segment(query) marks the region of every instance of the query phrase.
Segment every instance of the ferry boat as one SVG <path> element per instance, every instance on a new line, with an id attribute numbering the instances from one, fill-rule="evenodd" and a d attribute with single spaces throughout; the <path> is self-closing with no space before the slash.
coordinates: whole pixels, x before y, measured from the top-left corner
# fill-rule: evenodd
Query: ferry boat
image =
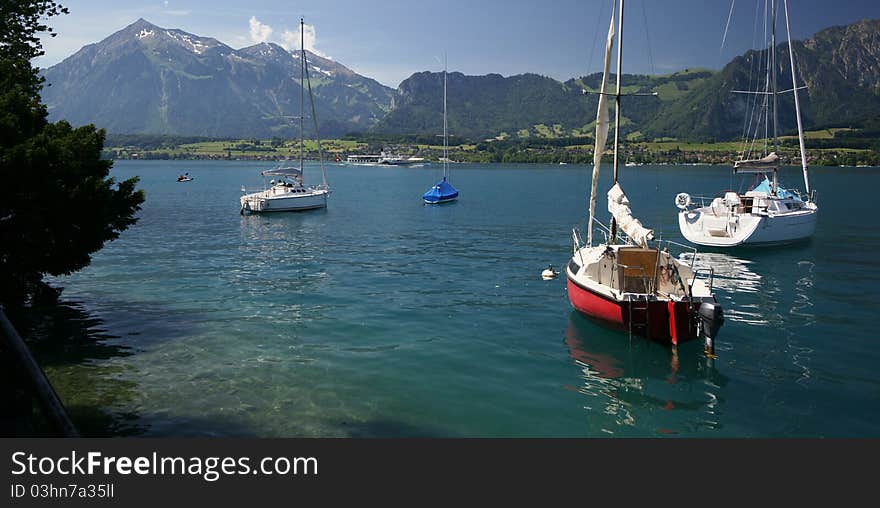
<path id="1" fill-rule="evenodd" d="M 380 155 L 368 155 L 352 154 L 347 156 L 346 162 L 347 164 L 364 165 L 374 165 L 378 164 L 379 160 L 382 156 Z"/>

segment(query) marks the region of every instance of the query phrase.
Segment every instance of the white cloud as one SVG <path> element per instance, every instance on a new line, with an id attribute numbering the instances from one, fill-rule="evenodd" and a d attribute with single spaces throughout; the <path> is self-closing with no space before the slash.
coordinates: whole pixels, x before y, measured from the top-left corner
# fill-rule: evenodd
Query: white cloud
<path id="1" fill-rule="evenodd" d="M 252 42 L 257 43 L 267 42 L 270 38 L 273 30 L 269 25 L 264 24 L 257 20 L 255 16 L 252 16 L 249 21 L 250 31 L 250 38 Z"/>
<path id="2" fill-rule="evenodd" d="M 316 31 L 313 25 L 305 24 L 302 37 L 304 43 L 305 49 L 312 53 L 325 58 L 331 58 L 316 48 Z M 281 45 L 289 51 L 300 49 L 301 34 L 300 30 L 295 31 L 285 30 L 282 35 L 282 40 Z"/>

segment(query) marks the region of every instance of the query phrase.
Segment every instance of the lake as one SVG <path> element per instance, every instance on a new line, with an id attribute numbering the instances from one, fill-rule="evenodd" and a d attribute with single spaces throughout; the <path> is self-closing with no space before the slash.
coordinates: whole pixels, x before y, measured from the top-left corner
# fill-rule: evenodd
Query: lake
<path id="1" fill-rule="evenodd" d="M 591 167 L 572 165 L 452 165 L 452 183 L 462 192 L 459 202 L 441 206 L 424 206 L 420 197 L 441 175 L 437 163 L 419 168 L 327 166 L 332 193 L 327 210 L 259 216 L 239 215 L 240 186 L 261 186 L 259 172 L 272 164 L 223 161 L 118 161 L 111 174 L 119 179 L 137 175 L 147 198 L 138 223 L 94 256 L 91 266 L 74 275 L 50 280 L 64 289 L 60 305 L 44 309 L 41 324 L 23 330 L 77 424 L 86 435 L 357 437 L 675 436 L 726 437 L 880 436 L 880 360 L 874 327 L 880 312 L 880 227 L 872 206 L 880 179 L 876 168 L 814 168 L 810 174 L 820 207 L 818 227 L 811 241 L 783 248 L 708 252 L 698 259 L 716 268 L 716 292 L 727 319 L 716 342 L 718 359 L 706 359 L 699 340 L 671 348 L 610 330 L 577 316 L 567 300 L 564 276 L 545 282 L 539 275 L 550 262 L 561 270 L 571 254 L 571 227 L 585 225 Z M 643 166 L 621 168 L 621 181 L 636 215 L 662 238 L 681 241 L 673 198 L 680 191 L 706 196 L 725 189 L 743 190 L 740 178 L 721 166 Z M 799 167 L 782 173 L 782 183 L 802 187 Z M 306 183 L 321 181 L 312 163 L 306 169 Z M 611 170 L 606 166 L 599 190 L 608 190 Z M 196 179 L 186 184 L 174 180 L 185 171 Z M 599 197 L 599 217 L 607 221 L 604 198 Z"/>

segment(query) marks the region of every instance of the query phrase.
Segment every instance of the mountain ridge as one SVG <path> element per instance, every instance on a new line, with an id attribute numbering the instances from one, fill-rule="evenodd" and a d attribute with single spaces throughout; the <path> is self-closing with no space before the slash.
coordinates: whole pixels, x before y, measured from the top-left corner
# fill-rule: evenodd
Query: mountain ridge
<path id="1" fill-rule="evenodd" d="M 299 52 L 292 53 L 273 43 L 260 43 L 236 50 L 213 38 L 197 36 L 178 29 L 165 29 L 140 19 L 97 43 L 85 46 L 73 55 L 42 72 L 47 81 L 42 94 L 52 120 L 64 118 L 74 123 L 94 123 L 118 133 L 182 134 L 208 136 L 299 136 L 288 118 L 300 114 Z M 338 63 L 306 51 L 320 127 L 324 134 L 339 135 L 355 130 L 365 130 L 377 122 L 391 106 L 391 89 Z"/>
<path id="2" fill-rule="evenodd" d="M 48 83 L 42 94 L 52 119 L 66 118 L 73 123 L 94 123 L 120 134 L 162 134 L 224 137 L 298 137 L 298 126 L 292 125 L 288 117 L 300 115 L 299 54 L 266 42 L 235 50 L 216 39 L 159 27 L 141 19 L 97 43 L 88 45 L 64 61 L 44 71 Z M 531 137 L 589 137 L 593 133 L 597 95 L 581 91 L 596 91 L 601 75 L 597 73 L 562 81 L 530 72 L 506 77 L 493 73 L 474 77 L 450 71 L 448 91 L 449 124 L 452 135 L 475 139 Z M 730 140 L 742 136 L 749 105 L 745 96 L 726 92 L 751 87 L 749 67 L 766 56 L 766 50 L 751 50 L 734 58 L 719 71 L 689 69 L 663 76 L 622 75 L 624 93 L 657 93 L 657 97 L 626 97 L 621 128 L 630 139 Z M 808 88 L 800 93 L 805 127 L 841 126 L 880 117 L 880 20 L 863 20 L 852 24 L 825 28 L 804 41 L 793 41 L 800 83 Z M 383 134 L 436 134 L 442 130 L 442 73 L 424 71 L 415 73 L 393 90 L 336 62 L 307 52 L 321 135 L 327 137 L 367 131 Z M 787 43 L 777 45 L 780 89 L 791 88 Z M 780 99 L 780 133 L 794 128 L 793 103 Z"/>

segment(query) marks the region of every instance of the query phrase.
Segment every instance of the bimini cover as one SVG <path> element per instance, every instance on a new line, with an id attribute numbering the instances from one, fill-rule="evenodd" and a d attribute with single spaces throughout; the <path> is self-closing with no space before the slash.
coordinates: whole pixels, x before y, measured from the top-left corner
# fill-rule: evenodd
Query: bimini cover
<path id="1" fill-rule="evenodd" d="M 618 182 L 608 191 L 608 209 L 620 227 L 633 241 L 646 248 L 648 240 L 653 240 L 653 230 L 643 227 L 639 220 L 634 217 L 629 206 L 629 201 Z"/>
<path id="2" fill-rule="evenodd" d="M 765 177 L 764 180 L 753 188 L 752 191 L 765 193 L 769 196 L 771 194 L 772 184 L 769 179 Z M 791 192 L 781 187 L 777 186 L 777 196 L 781 198 L 792 198 L 798 201 L 802 201 L 799 197 Z"/>
<path id="3" fill-rule="evenodd" d="M 777 169 L 779 166 L 779 156 L 774 152 L 772 152 L 764 158 L 758 159 L 753 159 L 736 161 L 734 164 L 734 172 L 745 172 L 749 173 L 769 171 Z"/>
<path id="4" fill-rule="evenodd" d="M 281 177 L 302 178 L 302 172 L 298 168 L 292 167 L 282 167 L 277 169 L 266 170 L 261 173 L 264 176 L 276 176 Z"/>
<path id="5" fill-rule="evenodd" d="M 459 193 L 446 179 L 444 176 L 442 180 L 423 195 L 424 200 L 429 203 L 436 203 L 453 200 L 458 197 Z"/>

